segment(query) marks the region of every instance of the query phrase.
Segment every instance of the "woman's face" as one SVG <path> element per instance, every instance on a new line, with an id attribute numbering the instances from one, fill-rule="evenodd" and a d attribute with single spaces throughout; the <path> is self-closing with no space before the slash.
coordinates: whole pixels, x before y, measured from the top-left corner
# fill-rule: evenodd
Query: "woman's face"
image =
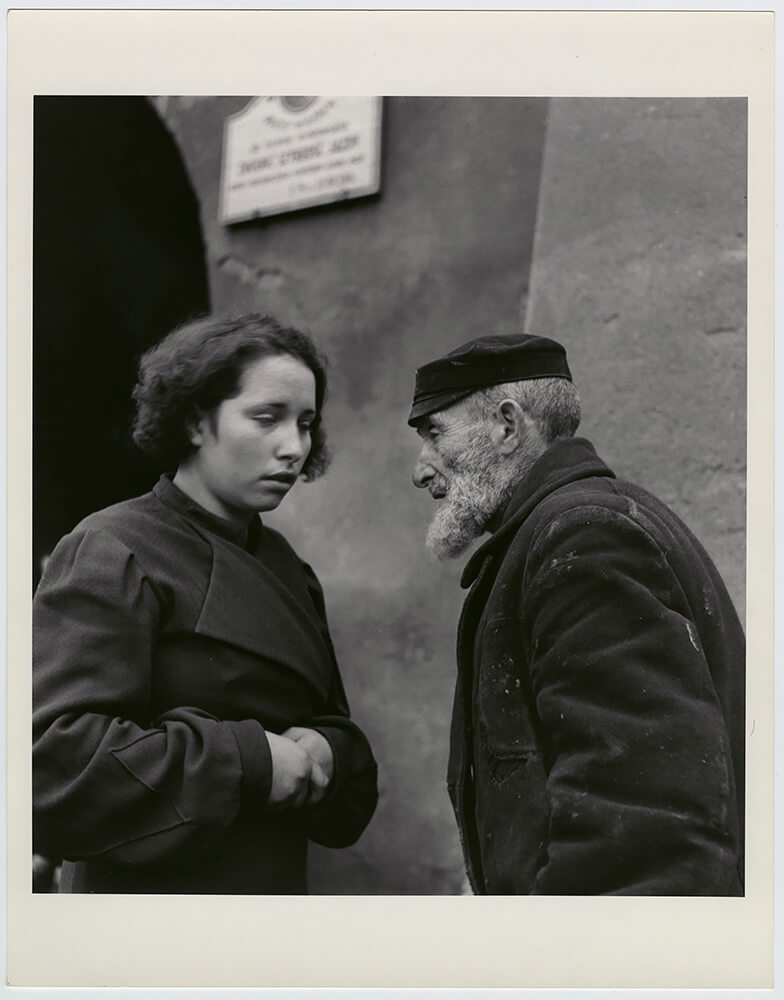
<path id="1" fill-rule="evenodd" d="M 208 510 L 228 519 L 246 518 L 250 513 L 275 509 L 297 479 L 311 449 L 311 426 L 316 416 L 316 386 L 314 374 L 301 361 L 287 354 L 269 356 L 250 363 L 243 372 L 238 395 L 222 402 L 214 411 L 201 417 L 190 437 L 195 450 L 183 465 L 192 497 Z"/>

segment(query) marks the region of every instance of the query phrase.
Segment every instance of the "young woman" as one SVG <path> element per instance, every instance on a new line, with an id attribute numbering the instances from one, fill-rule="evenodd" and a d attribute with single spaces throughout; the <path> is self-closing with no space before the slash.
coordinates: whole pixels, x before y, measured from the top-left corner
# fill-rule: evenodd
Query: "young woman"
<path id="1" fill-rule="evenodd" d="M 143 357 L 136 389 L 135 442 L 167 471 L 150 493 L 92 514 L 60 541 L 51 556 L 34 600 L 34 850 L 64 858 L 59 891 L 245 893 L 304 893 L 307 840 L 334 847 L 353 844 L 368 823 L 377 803 L 376 767 L 368 742 L 351 719 L 328 631 L 320 584 L 280 534 L 264 525 L 258 513 L 277 508 L 299 477 L 311 481 L 325 470 L 327 455 L 321 417 L 326 387 L 325 366 L 307 335 L 255 314 L 235 320 L 204 319 L 179 328 Z"/>

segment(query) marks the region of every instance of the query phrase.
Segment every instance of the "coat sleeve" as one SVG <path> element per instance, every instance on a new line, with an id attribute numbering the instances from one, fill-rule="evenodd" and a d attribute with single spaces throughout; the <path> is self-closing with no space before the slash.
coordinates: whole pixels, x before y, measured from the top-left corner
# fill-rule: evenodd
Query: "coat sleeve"
<path id="1" fill-rule="evenodd" d="M 369 742 L 358 726 L 351 720 L 348 703 L 328 630 L 325 634 L 328 642 L 334 666 L 333 681 L 326 713 L 302 723 L 320 732 L 328 741 L 332 750 L 335 764 L 333 780 L 329 793 L 318 805 L 306 811 L 306 824 L 308 835 L 314 842 L 330 847 L 345 847 L 354 843 L 367 826 L 375 810 L 378 798 L 377 781 L 377 767 Z M 326 630 L 326 613 L 321 588 L 310 567 L 305 566 L 308 589 Z"/>
<path id="2" fill-rule="evenodd" d="M 34 600 L 33 635 L 33 800 L 35 849 L 48 855 L 76 860 L 98 857 L 120 863 L 149 864 L 208 849 L 219 840 L 246 802 L 266 802 L 271 782 L 271 759 L 264 729 L 255 721 L 223 722 L 196 708 L 180 707 L 154 720 L 149 718 L 152 657 L 160 622 L 161 600 L 132 553 L 105 530 L 68 535 L 53 552 Z"/>
<path id="3" fill-rule="evenodd" d="M 523 610 L 535 702 L 552 762 L 546 786 L 550 815 L 546 861 L 537 874 L 533 892 L 546 894 L 725 895 L 732 883 L 738 855 L 738 832 L 731 799 L 731 764 L 728 737 L 707 664 L 684 595 L 659 545 L 639 522 L 617 511 L 592 506 L 557 515 L 538 535 L 529 552 Z"/>

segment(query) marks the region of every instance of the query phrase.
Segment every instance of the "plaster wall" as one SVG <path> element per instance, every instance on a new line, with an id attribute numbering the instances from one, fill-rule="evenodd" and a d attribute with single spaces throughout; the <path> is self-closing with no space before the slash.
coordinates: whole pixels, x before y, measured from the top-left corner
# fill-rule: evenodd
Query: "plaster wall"
<path id="1" fill-rule="evenodd" d="M 681 515 L 707 548 L 723 576 L 742 620 L 745 610 L 746 363 L 746 100 L 553 99 L 550 104 L 526 330 L 554 336 L 565 344 L 584 407 L 581 429 L 616 473 L 650 489 Z"/>
<path id="2" fill-rule="evenodd" d="M 454 636 L 461 600 L 458 564 L 432 565 L 423 553 L 422 538 L 431 513 L 430 500 L 409 485 L 418 440 L 405 425 L 415 366 L 477 335 L 521 328 L 559 338 L 566 346 L 583 401 L 583 432 L 616 472 L 649 488 L 680 513 L 713 555 L 743 618 L 745 586 L 746 222 L 746 106 L 738 100 L 388 98 L 384 103 L 383 188 L 380 196 L 225 228 L 217 220 L 223 120 L 243 107 L 248 98 L 165 98 L 154 102 L 181 150 L 200 204 L 213 310 L 262 310 L 310 331 L 331 361 L 331 393 L 325 414 L 335 461 L 323 481 L 298 485 L 279 512 L 267 517 L 315 568 L 325 588 L 332 630 L 354 716 L 368 733 L 379 761 L 381 798 L 377 815 L 357 846 L 344 852 L 312 851 L 311 890 L 338 893 L 455 893 L 463 887 L 462 860 L 444 784 L 454 669 Z"/>
<path id="3" fill-rule="evenodd" d="M 416 366 L 478 335 L 520 329 L 526 300 L 547 103 L 544 99 L 392 98 L 385 99 L 381 195 L 226 228 L 217 222 L 223 120 L 246 105 L 247 98 L 159 98 L 154 102 L 180 148 L 200 204 L 213 311 L 258 309 L 309 331 L 330 359 L 330 395 L 324 415 L 334 456 L 330 472 L 315 484 L 299 484 L 269 522 L 283 531 L 303 558 L 312 564 L 324 585 L 331 628 L 354 717 L 368 734 L 379 762 L 381 798 L 376 816 L 356 847 L 343 851 L 312 850 L 311 891 L 341 893 L 456 893 L 464 886 L 463 865 L 445 785 L 449 721 L 454 681 L 454 635 L 462 597 L 458 565 L 432 565 L 423 551 L 423 536 L 432 511 L 430 497 L 415 490 L 409 480 L 419 441 L 406 423 Z"/>

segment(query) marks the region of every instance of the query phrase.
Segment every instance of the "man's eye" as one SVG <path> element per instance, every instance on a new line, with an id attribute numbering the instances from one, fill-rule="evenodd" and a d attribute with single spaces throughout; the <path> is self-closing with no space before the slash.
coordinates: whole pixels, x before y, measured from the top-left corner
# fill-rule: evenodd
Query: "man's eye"
<path id="1" fill-rule="evenodd" d="M 310 433 L 313 425 L 311 421 L 300 422 L 299 426 L 300 430 L 304 433 Z"/>

